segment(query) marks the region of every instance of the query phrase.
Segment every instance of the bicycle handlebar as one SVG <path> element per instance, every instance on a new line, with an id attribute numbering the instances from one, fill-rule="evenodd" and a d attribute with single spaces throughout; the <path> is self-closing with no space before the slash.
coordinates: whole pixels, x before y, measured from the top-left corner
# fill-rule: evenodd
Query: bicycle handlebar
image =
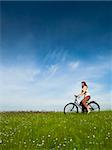
<path id="1" fill-rule="evenodd" d="M 73 95 L 75 96 L 75 101 L 73 102 L 78 102 L 77 98 L 79 97 L 77 95 Z"/>
<path id="2" fill-rule="evenodd" d="M 79 97 L 77 95 L 73 95 L 77 98 Z"/>

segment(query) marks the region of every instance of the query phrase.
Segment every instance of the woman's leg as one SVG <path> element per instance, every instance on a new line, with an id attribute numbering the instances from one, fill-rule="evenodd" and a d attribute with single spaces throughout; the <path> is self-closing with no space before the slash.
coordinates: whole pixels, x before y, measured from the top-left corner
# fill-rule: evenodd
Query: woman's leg
<path id="1" fill-rule="evenodd" d="M 82 103 L 85 107 L 87 110 L 88 112 L 89 110 L 89 106 L 87 106 L 87 102 L 90 98 L 90 96 L 86 96 L 82 101 Z"/>

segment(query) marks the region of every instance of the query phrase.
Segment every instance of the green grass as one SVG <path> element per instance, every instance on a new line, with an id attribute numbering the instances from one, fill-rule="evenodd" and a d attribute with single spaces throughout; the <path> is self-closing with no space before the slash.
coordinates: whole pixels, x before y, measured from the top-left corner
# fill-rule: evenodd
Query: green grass
<path id="1" fill-rule="evenodd" d="M 65 115 L 61 112 L 38 113 L 28 112 L 10 112 L 0 113 L 0 146 L 2 150 L 59 150 L 57 149 L 64 150 L 111 150 L 112 148 L 112 111 L 102 111 L 102 112 L 86 114 L 79 114 Z"/>

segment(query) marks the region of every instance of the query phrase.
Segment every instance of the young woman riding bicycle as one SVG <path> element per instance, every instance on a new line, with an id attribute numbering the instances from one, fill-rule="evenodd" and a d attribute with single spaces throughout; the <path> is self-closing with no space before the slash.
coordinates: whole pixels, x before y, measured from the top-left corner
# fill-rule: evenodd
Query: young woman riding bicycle
<path id="1" fill-rule="evenodd" d="M 87 105 L 87 100 L 88 102 L 90 98 L 90 94 L 88 92 L 88 87 L 85 81 L 80 82 L 82 83 L 82 90 L 80 94 L 79 93 L 78 97 L 83 96 L 84 96 L 84 98 L 81 102 L 81 103 L 87 110 L 89 114 L 90 111 L 90 107 L 91 106 Z"/>

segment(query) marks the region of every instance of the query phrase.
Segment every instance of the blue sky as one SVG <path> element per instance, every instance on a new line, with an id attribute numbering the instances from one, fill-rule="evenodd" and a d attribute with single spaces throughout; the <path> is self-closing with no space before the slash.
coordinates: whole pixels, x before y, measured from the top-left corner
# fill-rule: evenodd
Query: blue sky
<path id="1" fill-rule="evenodd" d="M 112 81 L 111 77 L 112 69 L 111 65 L 112 49 L 112 2 L 58 2 L 39 2 L 35 1 L 33 2 L 29 1 L 25 2 L 19 1 L 21 2 L 2 2 L 1 9 L 1 43 L 0 54 L 1 54 L 0 61 L 0 96 L 1 110 L 62 110 L 64 105 L 73 99 L 73 94 L 79 93 L 81 89 L 81 81 L 86 80 L 88 84 L 92 99 L 97 100 L 103 109 L 112 109 L 112 87 L 111 85 Z"/>

